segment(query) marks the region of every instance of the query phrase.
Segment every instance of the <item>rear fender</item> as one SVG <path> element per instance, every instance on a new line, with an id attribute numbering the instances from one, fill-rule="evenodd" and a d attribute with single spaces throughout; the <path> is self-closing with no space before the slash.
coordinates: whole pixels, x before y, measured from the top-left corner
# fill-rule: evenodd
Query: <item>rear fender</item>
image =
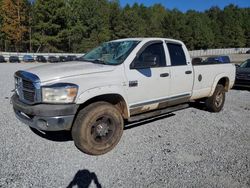
<path id="1" fill-rule="evenodd" d="M 208 97 L 211 97 L 213 94 L 216 88 L 216 87 L 221 79 L 226 78 L 227 81 L 226 82 L 224 88 L 225 86 L 225 91 L 228 92 L 229 88 L 229 82 L 230 84 L 229 80 L 228 75 L 225 74 L 227 73 L 222 73 L 218 75 L 217 75 L 214 80 L 210 93 Z"/>

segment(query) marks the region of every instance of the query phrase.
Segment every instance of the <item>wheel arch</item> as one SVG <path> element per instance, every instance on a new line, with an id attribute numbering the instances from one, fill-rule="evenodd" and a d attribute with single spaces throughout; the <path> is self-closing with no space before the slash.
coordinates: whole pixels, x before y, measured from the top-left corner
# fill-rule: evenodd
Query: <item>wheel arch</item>
<path id="1" fill-rule="evenodd" d="M 223 85 L 224 88 L 226 92 L 228 92 L 230 88 L 230 82 L 229 78 L 225 75 L 218 75 L 215 79 L 213 84 L 212 89 L 209 95 L 210 96 L 212 96 L 215 90 L 217 85 L 219 84 Z"/>
<path id="2" fill-rule="evenodd" d="M 222 78 L 218 81 L 217 86 L 219 84 L 224 86 L 225 91 L 227 91 L 228 92 L 230 88 L 229 87 L 229 78 L 228 77 L 224 77 Z"/>
<path id="3" fill-rule="evenodd" d="M 130 115 L 129 112 L 128 104 L 127 103 L 124 96 L 122 94 L 118 93 L 105 93 L 107 94 L 102 93 L 104 94 L 92 95 L 91 94 L 91 98 L 88 94 L 88 96 L 85 95 L 83 101 L 83 97 L 81 94 L 81 100 L 77 103 L 79 103 L 79 106 L 78 111 L 79 111 L 90 104 L 97 102 L 102 102 L 100 101 L 107 102 L 113 105 L 119 110 L 121 114 L 124 119 L 128 119 Z"/>

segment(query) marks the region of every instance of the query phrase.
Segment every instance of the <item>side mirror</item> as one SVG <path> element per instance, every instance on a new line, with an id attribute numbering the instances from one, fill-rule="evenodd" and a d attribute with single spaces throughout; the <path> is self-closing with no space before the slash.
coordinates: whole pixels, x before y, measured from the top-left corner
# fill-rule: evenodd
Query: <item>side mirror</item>
<path id="1" fill-rule="evenodd" d="M 236 68 L 239 68 L 241 66 L 239 64 L 235 64 Z"/>

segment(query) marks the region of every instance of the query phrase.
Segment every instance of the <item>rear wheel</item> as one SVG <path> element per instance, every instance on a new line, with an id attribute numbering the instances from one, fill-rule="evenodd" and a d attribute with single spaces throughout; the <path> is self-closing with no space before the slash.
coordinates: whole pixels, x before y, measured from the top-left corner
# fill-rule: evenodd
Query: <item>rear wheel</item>
<path id="1" fill-rule="evenodd" d="M 206 99 L 205 103 L 208 110 L 212 112 L 220 112 L 222 109 L 224 105 L 225 99 L 225 90 L 223 86 L 219 84 L 216 87 L 216 88 L 212 96 Z"/>
<path id="2" fill-rule="evenodd" d="M 80 111 L 73 126 L 72 131 L 72 136 L 74 141 L 77 148 L 83 152 L 92 155 L 100 155 L 108 152 L 114 148 L 118 143 L 122 135 L 124 126 L 122 117 L 119 111 L 112 105 L 108 103 L 104 102 L 97 102 L 88 106 Z"/>

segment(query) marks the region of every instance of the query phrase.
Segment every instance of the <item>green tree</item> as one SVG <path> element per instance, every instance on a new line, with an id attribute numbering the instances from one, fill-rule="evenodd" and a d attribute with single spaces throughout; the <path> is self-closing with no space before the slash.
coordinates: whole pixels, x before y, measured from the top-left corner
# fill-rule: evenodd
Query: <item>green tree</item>
<path id="1" fill-rule="evenodd" d="M 67 24 L 66 18 L 65 15 L 66 10 L 65 1 L 63 0 L 36 0 L 33 7 L 33 24 L 32 22 L 33 27 L 32 42 L 35 47 L 37 47 L 37 51 L 44 51 L 49 52 L 51 51 L 56 52 L 63 51 L 64 45 L 64 39 L 62 34 L 61 36 L 61 32 L 66 28 Z"/>
<path id="2" fill-rule="evenodd" d="M 242 11 L 241 11 L 243 19 L 242 20 L 242 27 L 244 31 L 245 45 L 245 47 L 250 47 L 250 8 L 244 8 L 246 9 L 242 9 Z"/>
<path id="3" fill-rule="evenodd" d="M 110 39 L 109 20 L 109 3 L 105 0 L 96 0 L 92 1 L 84 0 L 73 0 L 68 2 L 68 6 L 69 6 L 68 10 L 70 10 L 68 21 L 68 31 L 70 35 L 72 47 L 70 48 L 74 51 L 79 52 L 84 52 L 92 48 L 102 42 Z"/>
<path id="4" fill-rule="evenodd" d="M 124 7 L 120 6 L 119 0 L 36 0 L 32 1 L 24 0 L 0 0 L 0 50 L 5 49 L 10 45 L 16 46 L 16 50 L 28 51 L 26 49 L 32 50 L 30 40 L 35 50 L 35 51 L 54 52 L 85 52 L 103 42 L 112 39 L 135 37 L 166 37 L 179 39 L 185 42 L 189 49 L 225 48 L 230 47 L 250 47 L 250 8 L 240 8 L 234 5 L 227 6 L 223 10 L 217 7 L 212 7 L 204 12 L 199 12 L 190 10 L 185 13 L 181 12 L 177 9 L 169 10 L 159 4 L 147 7 L 145 5 L 136 3 L 132 6 L 128 5 Z M 34 2 L 31 6 L 28 2 Z"/>
<path id="5" fill-rule="evenodd" d="M 221 18 L 223 13 L 221 9 L 220 8 L 215 6 L 216 7 L 211 7 L 210 9 L 205 12 L 205 14 L 210 20 L 210 28 L 211 28 L 214 35 L 214 42 L 212 47 L 215 48 L 222 48 L 223 44 L 223 37 L 221 28 L 223 27 L 223 23 L 221 22 Z"/>
<path id="6" fill-rule="evenodd" d="M 181 32 L 182 28 L 185 24 L 185 18 L 183 13 L 176 9 L 172 10 L 174 11 L 167 11 L 166 15 L 163 19 L 161 25 L 162 23 L 163 34 L 165 37 L 177 39 L 181 39 Z"/>
<path id="7" fill-rule="evenodd" d="M 164 37 L 162 25 L 162 23 L 164 19 L 165 15 L 167 15 L 167 12 L 165 8 L 160 4 L 156 4 L 151 7 L 150 7 L 145 10 L 144 9 L 145 15 L 143 16 L 147 22 L 148 19 L 146 30 L 146 35 L 150 37 Z"/>
<path id="8" fill-rule="evenodd" d="M 120 38 L 120 35 L 119 35 L 122 23 L 123 22 L 121 12 L 122 12 L 121 9 L 120 4 L 118 0 L 112 0 L 114 1 L 110 1 L 109 8 L 109 22 L 110 38 L 112 39 L 116 39 Z"/>
<path id="9" fill-rule="evenodd" d="M 186 14 L 186 25 L 190 28 L 192 32 L 191 31 L 190 41 L 187 41 L 187 45 L 188 45 L 190 49 L 206 49 L 211 48 L 214 44 L 214 35 L 212 30 L 211 27 L 209 18 L 205 15 L 201 13 L 194 11 L 188 11 Z"/>
<path id="10" fill-rule="evenodd" d="M 128 5 L 123 9 L 121 14 L 122 22 L 119 28 L 120 31 L 118 35 L 120 38 L 133 37 L 143 37 L 147 34 L 145 34 L 146 28 L 145 30 L 146 25 L 144 20 L 138 15 L 138 4 L 136 4 L 132 7 L 131 7 Z"/>
<path id="11" fill-rule="evenodd" d="M 242 22 L 243 18 L 238 7 L 233 5 L 228 5 L 230 6 L 225 7 L 223 12 L 222 19 L 221 17 L 223 25 L 222 30 L 223 40 L 222 38 L 223 44 L 222 48 L 223 46 L 225 48 L 229 47 L 233 48 L 238 47 L 244 47 L 246 41 L 243 28 L 242 27 Z"/>

